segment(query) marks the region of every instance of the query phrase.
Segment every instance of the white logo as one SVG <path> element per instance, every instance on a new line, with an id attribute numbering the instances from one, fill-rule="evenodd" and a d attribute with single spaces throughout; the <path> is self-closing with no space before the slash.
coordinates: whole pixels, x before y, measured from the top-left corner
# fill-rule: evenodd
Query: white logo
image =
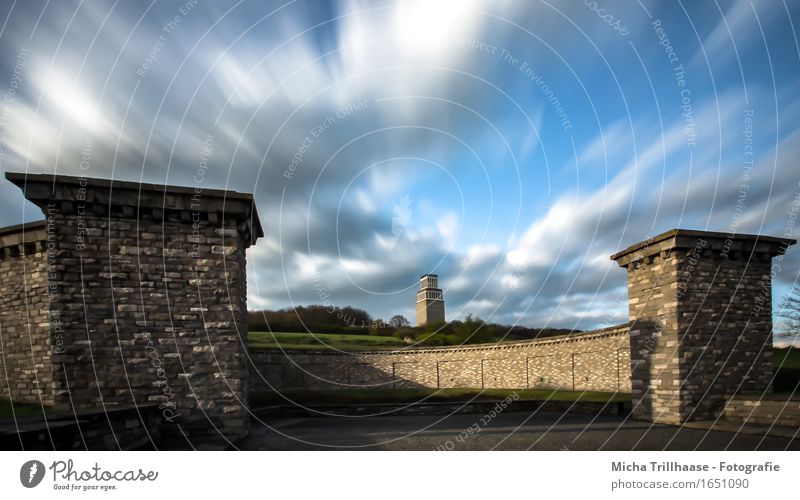
<path id="1" fill-rule="evenodd" d="M 40 484 L 45 474 L 45 467 L 43 463 L 37 460 L 31 460 L 24 463 L 20 470 L 20 480 L 23 486 L 27 488 L 33 488 Z"/>

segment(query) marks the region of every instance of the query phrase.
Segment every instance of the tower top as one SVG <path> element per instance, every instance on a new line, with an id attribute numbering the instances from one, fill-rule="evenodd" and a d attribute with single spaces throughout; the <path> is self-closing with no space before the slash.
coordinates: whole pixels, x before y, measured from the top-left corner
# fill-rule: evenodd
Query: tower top
<path id="1" fill-rule="evenodd" d="M 417 295 L 417 305 L 416 309 L 417 317 L 417 326 L 422 326 L 431 323 L 441 322 L 445 320 L 444 313 L 444 305 L 443 292 L 438 283 L 438 274 L 425 274 L 420 277 L 420 286 Z"/>
<path id="2" fill-rule="evenodd" d="M 748 234 L 732 234 L 699 230 L 677 229 L 672 229 L 631 246 L 611 256 L 611 259 L 617 261 L 620 266 L 625 267 L 631 263 L 661 252 L 676 249 L 690 249 L 694 247 L 700 242 L 704 248 L 720 253 L 729 258 L 733 258 L 735 254 L 746 258 L 752 254 L 761 254 L 771 256 L 783 254 L 788 247 L 796 243 L 794 239 Z"/>

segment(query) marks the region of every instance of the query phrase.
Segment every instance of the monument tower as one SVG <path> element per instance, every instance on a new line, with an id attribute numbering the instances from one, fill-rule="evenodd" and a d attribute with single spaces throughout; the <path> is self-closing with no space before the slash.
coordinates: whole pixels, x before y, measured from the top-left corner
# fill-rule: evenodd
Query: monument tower
<path id="1" fill-rule="evenodd" d="M 416 326 L 422 326 L 433 323 L 445 321 L 444 302 L 442 290 L 438 286 L 438 275 L 434 274 L 426 274 L 420 277 L 420 287 L 417 294 L 416 309 Z"/>

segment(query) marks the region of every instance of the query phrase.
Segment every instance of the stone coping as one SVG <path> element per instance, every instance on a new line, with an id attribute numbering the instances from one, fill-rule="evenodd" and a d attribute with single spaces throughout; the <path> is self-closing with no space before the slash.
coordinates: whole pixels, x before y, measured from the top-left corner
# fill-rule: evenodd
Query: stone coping
<path id="1" fill-rule="evenodd" d="M 195 194 L 196 187 L 168 185 L 139 182 L 75 176 L 44 174 L 35 174 L 20 172 L 6 172 L 6 178 L 17 185 L 28 183 L 46 182 L 50 184 L 69 184 L 87 187 L 104 187 L 116 189 L 132 189 L 138 191 L 158 191 L 176 194 Z M 209 196 L 216 196 L 253 201 L 253 194 L 237 192 L 230 190 L 210 189 L 202 188 L 202 193 Z"/>
<path id="2" fill-rule="evenodd" d="M 787 403 L 790 402 L 796 402 L 800 401 L 800 394 L 796 393 L 792 394 L 782 393 L 768 393 L 763 395 L 755 394 L 737 394 L 729 397 L 729 402 L 734 401 L 751 401 L 772 403 L 781 402 Z"/>
<path id="3" fill-rule="evenodd" d="M 135 212 L 144 209 L 186 211 L 204 213 L 222 214 L 249 225 L 254 239 L 264 235 L 252 194 L 242 193 L 234 191 L 181 186 L 165 185 L 116 180 L 46 174 L 30 174 L 22 172 L 7 172 L 5 176 L 10 181 L 22 189 L 26 198 L 40 206 L 54 201 L 71 202 L 81 202 L 119 207 L 130 207 L 128 215 L 135 218 Z"/>
<path id="4" fill-rule="evenodd" d="M 4 248 L 18 247 L 19 245 L 43 242 L 47 240 L 47 224 L 45 220 L 38 221 L 10 226 L 0 228 L 0 248 Z"/>
<path id="5" fill-rule="evenodd" d="M 614 254 L 609 258 L 618 262 L 623 267 L 630 263 L 658 253 L 676 248 L 694 248 L 700 239 L 708 241 L 703 249 L 724 250 L 731 252 L 762 253 L 772 256 L 782 254 L 787 247 L 796 243 L 794 239 L 760 235 L 744 234 L 733 234 L 718 232 L 675 228 L 630 246 L 619 252 Z"/>
<path id="6" fill-rule="evenodd" d="M 465 352 L 485 350 L 495 351 L 524 348 L 542 345 L 576 342 L 614 336 L 627 335 L 629 331 L 629 323 L 575 334 L 567 334 L 544 338 L 510 343 L 472 344 L 463 346 L 424 347 L 401 350 L 367 351 L 340 352 L 328 350 L 273 349 L 257 348 L 249 348 L 250 352 L 269 353 L 287 353 L 295 355 L 329 355 L 333 356 L 362 355 L 388 355 L 421 354 L 443 352 Z"/>

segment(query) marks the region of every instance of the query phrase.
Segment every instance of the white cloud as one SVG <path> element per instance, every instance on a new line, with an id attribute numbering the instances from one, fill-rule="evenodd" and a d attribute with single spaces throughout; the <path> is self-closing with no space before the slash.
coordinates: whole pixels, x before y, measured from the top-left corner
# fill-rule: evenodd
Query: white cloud
<path id="1" fill-rule="evenodd" d="M 399 39 L 400 47 L 418 57 L 442 56 L 441 52 L 452 45 L 452 40 L 470 29 L 476 21 L 478 2 L 474 0 L 439 0 L 435 1 L 419 0 L 407 0 L 397 4 L 395 16 L 395 32 Z"/>
<path id="2" fill-rule="evenodd" d="M 261 104 L 267 96 L 274 88 L 263 67 L 254 64 L 249 67 L 244 66 L 239 59 L 229 52 L 220 55 L 212 74 L 224 95 L 229 98 L 232 104 L 240 106 L 249 106 Z"/>
<path id="3" fill-rule="evenodd" d="M 457 214 L 453 212 L 446 212 L 436 220 L 436 228 L 441 239 L 446 247 L 449 248 L 453 245 L 460 231 L 460 220 Z"/>
<path id="4" fill-rule="evenodd" d="M 766 0 L 762 1 L 741 1 L 731 3 L 729 8 L 722 13 L 722 17 L 712 31 L 702 40 L 702 45 L 694 55 L 690 64 L 704 66 L 708 65 L 717 66 L 730 62 L 736 58 L 739 52 L 745 49 L 755 40 L 760 40 L 761 36 L 758 26 L 759 21 L 763 29 L 777 12 L 783 11 L 782 2 Z"/>
<path id="5" fill-rule="evenodd" d="M 335 303 L 360 306 L 376 314 L 411 313 L 418 274 L 436 271 L 447 285 L 448 315 L 487 314 L 500 304 L 494 319 L 541 325 L 545 323 L 603 325 L 625 316 L 625 304 L 613 299 L 625 277 L 607 257 L 616 250 L 675 224 L 723 229 L 731 218 L 731 195 L 735 201 L 744 102 L 739 87 L 719 77 L 716 95 L 693 78 L 693 105 L 699 134 L 690 176 L 688 148 L 673 83 L 658 98 L 665 121 L 663 135 L 654 107 L 631 100 L 631 121 L 613 111 L 601 117 L 604 137 L 574 135 L 581 165 L 602 166 L 606 153 L 614 176 L 605 183 L 595 168 L 588 183 L 552 172 L 553 194 L 545 201 L 522 199 L 525 227 L 514 228 L 504 183 L 513 173 L 504 142 L 524 160 L 520 174 L 525 196 L 541 196 L 533 173 L 540 155 L 557 165 L 566 163 L 560 127 L 549 128 L 551 111 L 519 69 L 496 56 L 455 43 L 461 35 L 498 44 L 536 66 L 569 109 L 577 128 L 579 98 L 570 94 L 541 44 L 499 18 L 474 12 L 479 9 L 530 28 L 555 46 L 570 64 L 576 55 L 585 60 L 584 47 L 563 34 L 564 20 L 545 7 L 522 6 L 521 2 L 403 2 L 382 7 L 366 1 L 337 4 L 332 15 L 355 13 L 286 41 L 324 19 L 292 4 L 230 45 L 260 6 L 244 6 L 211 30 L 192 55 L 186 52 L 214 21 L 214 9 L 195 11 L 181 23 L 138 88 L 124 127 L 121 121 L 137 80 L 131 78 L 173 7 L 157 4 L 128 41 L 126 32 L 143 9 L 131 3 L 111 16 L 76 85 L 77 62 L 108 11 L 81 7 L 65 39 L 52 73 L 34 64 L 16 103 L 8 109 L 7 166 L 52 172 L 57 156 L 59 172 L 73 173 L 87 134 L 94 137 L 93 175 L 108 176 L 116 162 L 116 177 L 149 181 L 169 180 L 191 184 L 199 156 L 199 143 L 207 132 L 215 134 L 215 150 L 205 185 L 255 191 L 266 235 L 248 254 L 249 299 L 252 307 L 283 307 L 292 303 L 320 303 L 319 283 Z M 759 117 L 760 153 L 778 146 L 778 165 L 762 157 L 740 227 L 752 231 L 780 231 L 796 180 L 797 137 L 789 136 L 777 146 L 769 141 L 773 119 L 782 136 L 797 127 L 798 101 L 783 75 L 777 75 L 781 116 L 768 115 L 772 89 L 748 83 L 748 96 Z M 57 7 L 46 11 L 34 40 L 10 21 L 10 40 L 31 46 L 31 55 L 52 54 L 66 25 Z M 366 99 L 369 108 L 340 121 L 309 147 L 292 180 L 282 175 L 309 130 L 337 108 Z M 497 183 L 487 233 L 477 234 L 487 218 L 485 200 L 476 195 L 475 166 L 463 163 L 464 144 L 476 151 Z M 740 49 L 761 42 L 749 2 L 732 4 L 725 15 Z M 733 60 L 727 27 L 720 23 L 701 35 L 712 61 L 724 64 Z M 622 52 L 599 40 L 626 90 L 641 83 Z M 521 114 L 478 77 L 498 85 L 521 105 L 545 140 L 541 145 Z M 394 208 L 407 192 L 414 201 L 398 238 L 393 232 Z M 476 109 L 507 135 L 499 136 L 443 99 Z M 567 16 L 585 16 L 598 33 L 616 36 L 580 4 L 569 4 Z M 782 4 L 757 2 L 763 24 Z M 596 88 L 603 89 L 605 74 L 599 71 Z M 340 147 L 363 134 L 368 134 L 336 154 Z M 641 32 L 652 45 L 652 29 Z M 355 285 L 382 293 L 367 295 Z M 541 214 L 529 207 L 548 204 Z M 453 201 L 464 192 L 464 207 Z M 216 120 L 227 98 L 231 104 Z M 123 148 L 114 152 L 118 136 Z"/>
<path id="6" fill-rule="evenodd" d="M 493 259 L 500 255 L 501 249 L 497 244 L 484 244 L 482 245 L 472 245 L 468 248 L 464 257 L 461 262 L 462 267 L 470 267 L 479 266 L 491 259 Z"/>
<path id="7" fill-rule="evenodd" d="M 362 189 L 357 189 L 355 197 L 356 201 L 358 207 L 365 212 L 370 213 L 375 213 L 377 209 L 375 202 L 372 198 L 371 194 L 367 193 Z"/>
<path id="8" fill-rule="evenodd" d="M 607 127 L 602 128 L 594 140 L 587 145 L 579 157 L 579 163 L 582 166 L 609 166 L 609 161 L 613 162 L 619 153 L 627 150 L 631 145 L 631 134 L 630 123 L 626 120 L 620 120 Z"/>

